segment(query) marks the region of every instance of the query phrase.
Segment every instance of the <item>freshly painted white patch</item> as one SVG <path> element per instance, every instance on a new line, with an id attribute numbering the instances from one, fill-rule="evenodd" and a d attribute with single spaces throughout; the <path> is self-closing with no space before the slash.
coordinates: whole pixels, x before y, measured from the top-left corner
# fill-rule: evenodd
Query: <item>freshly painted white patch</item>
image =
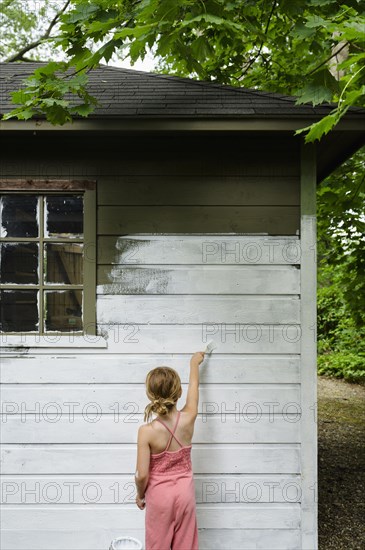
<path id="1" fill-rule="evenodd" d="M 169 264 L 188 264 L 205 265 L 214 264 L 239 265 L 243 264 L 252 265 L 262 264 L 275 265 L 289 265 L 300 264 L 301 257 L 300 242 L 297 236 L 279 236 L 275 237 L 255 235 L 249 236 L 243 236 L 239 234 L 224 235 L 207 234 L 203 236 L 197 235 L 139 235 L 118 237 L 116 244 L 116 253 L 112 263 L 125 265 L 152 264 L 160 265 Z M 105 237 L 100 242 L 102 247 L 106 246 Z"/>

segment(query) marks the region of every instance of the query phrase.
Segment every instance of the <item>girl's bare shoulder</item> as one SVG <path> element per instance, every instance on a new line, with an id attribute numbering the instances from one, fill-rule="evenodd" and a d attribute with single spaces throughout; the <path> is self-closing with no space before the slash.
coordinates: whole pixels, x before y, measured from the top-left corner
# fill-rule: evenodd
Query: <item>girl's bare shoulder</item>
<path id="1" fill-rule="evenodd" d="M 191 410 L 185 405 L 180 411 L 181 420 L 184 422 L 189 423 L 194 423 L 196 419 L 197 415 L 197 409 Z"/>

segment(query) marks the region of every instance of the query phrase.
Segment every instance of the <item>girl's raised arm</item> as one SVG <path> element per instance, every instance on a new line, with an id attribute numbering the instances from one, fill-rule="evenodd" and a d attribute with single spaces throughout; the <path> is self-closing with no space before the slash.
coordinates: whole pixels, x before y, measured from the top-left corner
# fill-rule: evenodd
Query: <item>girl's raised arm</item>
<path id="1" fill-rule="evenodd" d="M 204 359 L 205 352 L 195 352 L 191 358 L 190 363 L 190 370 L 189 383 L 186 401 L 186 403 L 182 410 L 182 411 L 190 413 L 194 417 L 196 417 L 198 413 L 199 391 L 199 366 Z"/>

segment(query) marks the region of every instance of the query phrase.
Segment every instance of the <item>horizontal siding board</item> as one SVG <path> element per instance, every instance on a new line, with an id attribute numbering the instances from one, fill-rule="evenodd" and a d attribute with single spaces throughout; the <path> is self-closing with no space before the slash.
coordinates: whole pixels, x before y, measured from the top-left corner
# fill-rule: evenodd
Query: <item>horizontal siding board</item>
<path id="1" fill-rule="evenodd" d="M 100 525 L 105 531 L 119 524 L 121 531 L 143 527 L 144 515 L 135 505 L 70 505 L 62 508 L 56 505 L 33 505 L 3 506 L 3 516 L 2 521 L 4 530 L 21 528 L 36 531 L 47 525 L 48 530 L 59 529 L 59 525 L 67 525 L 68 529 L 85 529 L 91 525 Z M 297 529 L 300 524 L 300 505 L 296 503 L 283 503 L 261 504 L 238 503 L 214 504 L 197 504 L 197 519 L 200 529 L 222 528 L 259 529 Z"/>
<path id="2" fill-rule="evenodd" d="M 183 176 L 178 175 L 173 177 L 165 176 L 131 176 L 103 177 L 98 179 L 98 202 L 99 206 L 110 205 L 202 205 L 215 205 L 219 206 L 228 205 L 293 205 L 298 206 L 300 202 L 300 193 L 299 178 L 289 177 L 277 177 L 274 182 L 272 177 L 258 177 L 202 176 L 198 177 L 193 175 Z"/>
<path id="3" fill-rule="evenodd" d="M 148 232 L 176 232 L 180 233 L 225 231 L 230 232 L 265 232 L 273 234 L 280 234 L 295 235 L 300 225 L 300 212 L 298 206 L 99 206 L 97 220 L 99 235 L 119 235 L 125 233 Z"/>
<path id="4" fill-rule="evenodd" d="M 264 530 L 248 528 L 244 530 L 234 529 L 229 529 L 229 537 L 226 529 L 206 529 L 199 533 L 199 546 L 200 550 L 217 550 L 218 547 L 221 550 L 250 550 L 258 548 L 274 550 L 300 550 L 300 531 L 289 529 L 270 529 Z"/>
<path id="5" fill-rule="evenodd" d="M 222 295 L 216 296 L 152 296 L 104 295 L 97 298 L 97 323 L 102 324 L 122 324 L 126 323 L 147 324 L 152 323 L 161 324 L 228 323 L 250 323 L 295 324 L 299 323 L 300 317 L 300 303 L 297 297 L 293 296 L 286 297 L 270 296 L 226 296 Z"/>
<path id="6" fill-rule="evenodd" d="M 301 325 L 290 324 L 276 325 L 259 323 L 253 324 L 237 323 L 233 324 L 219 323 L 206 323 L 190 325 L 144 325 L 133 323 L 119 325 L 114 324 L 98 325 L 99 334 L 94 336 L 86 335 L 84 349 L 71 348 L 67 351 L 63 342 L 62 347 L 57 347 L 57 341 L 53 342 L 52 351 L 56 356 L 62 353 L 72 353 L 76 356 L 81 355 L 88 349 L 88 342 L 107 341 L 108 353 L 115 354 L 182 354 L 189 350 L 204 350 L 209 340 L 214 338 L 220 348 L 213 353 L 228 354 L 300 354 Z M 46 347 L 37 347 L 37 339 L 33 336 L 27 335 L 22 344 L 4 344 L 3 353 L 7 355 L 49 355 L 50 349 Z M 93 348 L 95 356 L 105 354 L 105 349 Z"/>
<path id="7" fill-rule="evenodd" d="M 104 413 L 109 413 L 115 410 L 122 412 L 142 412 L 149 401 L 146 396 L 145 384 L 79 384 L 74 386 L 57 384 L 17 385 L 6 384 L 1 386 L 1 410 L 8 415 L 34 409 L 38 405 L 41 411 L 46 410 L 47 404 L 55 403 L 61 412 L 66 413 L 71 409 L 65 403 L 77 403 L 74 411 L 80 413 L 90 403 L 97 403 L 99 410 Z M 239 414 L 244 411 L 251 412 L 251 406 L 264 413 L 274 412 L 281 414 L 294 409 L 287 406 L 300 408 L 300 386 L 288 384 L 277 385 L 273 384 L 251 384 L 243 385 L 200 384 L 199 391 L 199 412 L 203 414 L 224 414 L 235 410 Z M 182 408 L 186 400 L 188 385 L 182 384 L 182 395 L 177 404 L 177 408 Z"/>
<path id="8" fill-rule="evenodd" d="M 181 381 L 186 384 L 189 380 L 190 369 L 189 364 L 191 354 L 157 354 L 115 355 L 105 354 L 96 356 L 89 353 L 77 357 L 73 354 L 57 355 L 52 354 L 48 351 L 46 355 L 33 356 L 29 355 L 17 357 L 3 355 L 1 361 L 1 380 L 3 384 L 58 383 L 68 384 L 79 383 L 136 383 L 144 383 L 146 376 L 150 369 L 160 365 L 169 365 L 178 370 Z M 200 382 L 205 383 L 217 383 L 221 384 L 238 383 L 263 383 L 267 384 L 284 383 L 298 383 L 300 379 L 300 355 L 269 355 L 253 356 L 221 354 L 216 356 L 214 351 L 209 358 L 209 368 L 202 368 L 200 372 Z"/>
<path id="9" fill-rule="evenodd" d="M 59 525 L 50 531 L 45 529 L 38 529 L 36 533 L 32 530 L 27 529 L 3 530 L 1 538 L 3 548 L 7 550 L 101 550 L 109 548 L 111 540 L 126 534 L 135 538 L 144 543 L 144 532 L 142 528 L 136 529 L 120 527 L 120 519 L 108 529 L 97 528 L 94 523 L 91 527 L 68 529 L 67 518 L 63 530 Z M 199 549 L 204 550 L 248 550 L 261 547 L 272 550 L 300 550 L 300 529 L 230 529 L 227 537 L 227 529 L 207 529 L 198 527 Z"/>
<path id="10" fill-rule="evenodd" d="M 179 266 L 175 265 L 165 266 L 152 266 L 130 267 L 99 265 L 97 279 L 98 283 L 97 294 L 140 294 L 144 295 L 157 294 L 161 295 L 168 294 L 212 294 L 216 295 L 225 294 L 300 294 L 300 271 L 293 265 L 280 266 L 266 266 L 242 265 L 238 267 L 221 265 L 222 266 Z"/>
<path id="11" fill-rule="evenodd" d="M 184 353 L 187 349 L 194 350 L 204 350 L 209 340 L 214 338 L 218 346 L 214 353 L 251 354 L 265 353 L 272 354 L 293 354 L 300 353 L 300 325 L 291 324 L 275 325 L 268 325 L 260 323 L 252 324 L 239 323 L 231 324 L 217 322 L 192 325 L 145 325 L 133 323 L 118 325 L 108 324 L 99 326 L 100 332 L 108 341 L 108 348 L 111 353 Z"/>
<path id="12" fill-rule="evenodd" d="M 136 495 L 133 474 L 125 475 L 69 476 L 65 475 L 55 476 L 42 476 L 38 475 L 26 476 L 16 476 L 2 475 L 2 504 L 12 505 L 19 504 L 91 504 L 134 504 Z M 263 503 L 300 502 L 301 490 L 301 483 L 300 476 L 292 475 L 274 475 L 260 476 L 238 475 L 202 475 L 196 474 L 194 478 L 195 490 L 195 498 L 197 503 L 213 503 L 246 502 Z"/>
<path id="13" fill-rule="evenodd" d="M 43 474 L 62 474 L 82 475 L 117 474 L 124 473 L 134 474 L 136 463 L 136 444 L 73 444 L 36 444 L 3 444 L 0 451 L 3 472 L 10 475 Z M 221 444 L 196 444 L 194 440 L 191 454 L 194 474 L 280 474 L 284 472 L 288 474 L 300 474 L 300 444 Z"/>
<path id="14" fill-rule="evenodd" d="M 40 409 L 40 414 L 7 415 L 6 420 L 2 416 L 2 443 L 92 443 L 96 444 L 115 443 L 136 443 L 138 426 L 143 424 L 143 415 L 134 411 L 133 405 L 129 409 L 129 414 L 120 414 L 116 408 L 115 414 L 99 414 L 98 407 L 92 403 L 79 414 L 59 414 L 57 407 L 50 405 L 48 409 Z M 300 413 L 294 414 L 290 410 L 289 414 L 273 414 L 263 413 L 256 407 L 246 414 L 220 414 L 207 416 L 199 414 L 195 423 L 194 438 L 194 443 L 298 443 L 300 439 Z"/>
<path id="15" fill-rule="evenodd" d="M 98 264 L 116 264 L 126 266 L 153 264 L 160 266 L 172 264 L 183 265 L 245 265 L 256 266 L 261 264 L 270 265 L 295 265 L 300 264 L 301 255 L 300 240 L 294 235 L 282 237 L 251 235 L 212 235 L 185 235 L 181 236 L 167 235 L 148 235 L 105 237 L 99 237 L 97 246 Z"/>

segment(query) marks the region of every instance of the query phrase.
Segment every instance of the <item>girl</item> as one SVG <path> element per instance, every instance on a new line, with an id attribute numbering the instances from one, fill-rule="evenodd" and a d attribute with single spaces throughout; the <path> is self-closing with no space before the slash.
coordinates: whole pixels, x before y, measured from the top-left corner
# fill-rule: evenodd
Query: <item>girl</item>
<path id="1" fill-rule="evenodd" d="M 146 392 L 150 402 L 145 409 L 144 421 L 149 420 L 152 412 L 157 414 L 157 418 L 139 427 L 137 441 L 137 463 L 135 477 L 137 490 L 136 503 L 141 510 L 146 507 L 145 526 L 145 550 L 198 550 L 198 535 L 196 513 L 195 491 L 191 459 L 192 439 L 195 421 L 198 413 L 199 387 L 199 366 L 204 359 L 205 352 L 195 352 L 190 361 L 190 373 L 186 404 L 181 410 L 177 410 L 176 403 L 182 393 L 180 377 L 174 369 L 165 366 L 157 367 L 148 373 L 146 379 Z"/>

